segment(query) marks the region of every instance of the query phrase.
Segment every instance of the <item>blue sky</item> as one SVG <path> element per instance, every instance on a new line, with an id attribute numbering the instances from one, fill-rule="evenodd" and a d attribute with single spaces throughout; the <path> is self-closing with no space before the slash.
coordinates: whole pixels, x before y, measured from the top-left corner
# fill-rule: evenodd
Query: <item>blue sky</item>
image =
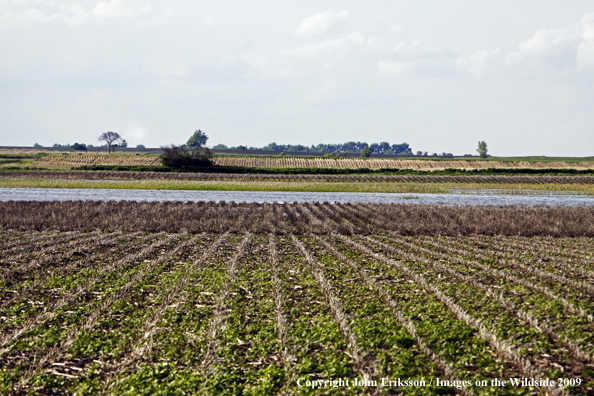
<path id="1" fill-rule="evenodd" d="M 594 6 L 591 1 L 469 1 L 216 1 L 115 1 L 0 0 L 0 145 L 25 145 L 81 142 L 95 144 L 100 133 L 110 130 L 120 133 L 132 145 L 156 146 L 185 142 L 196 128 L 210 135 L 209 144 L 262 146 L 270 142 L 298 144 L 337 143 L 351 140 L 408 142 L 414 151 L 475 153 L 477 140 L 486 140 L 493 155 L 548 155 L 579 156 L 594 155 Z"/>

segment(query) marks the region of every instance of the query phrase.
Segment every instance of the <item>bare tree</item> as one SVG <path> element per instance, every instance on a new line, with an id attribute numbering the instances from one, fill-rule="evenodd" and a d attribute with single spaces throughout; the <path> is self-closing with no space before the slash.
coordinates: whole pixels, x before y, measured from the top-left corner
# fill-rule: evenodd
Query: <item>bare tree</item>
<path id="1" fill-rule="evenodd" d="M 109 153 L 111 153 L 113 149 L 114 144 L 121 139 L 121 137 L 118 133 L 110 131 L 104 133 L 102 133 L 98 139 L 99 141 L 103 141 L 107 143 Z"/>

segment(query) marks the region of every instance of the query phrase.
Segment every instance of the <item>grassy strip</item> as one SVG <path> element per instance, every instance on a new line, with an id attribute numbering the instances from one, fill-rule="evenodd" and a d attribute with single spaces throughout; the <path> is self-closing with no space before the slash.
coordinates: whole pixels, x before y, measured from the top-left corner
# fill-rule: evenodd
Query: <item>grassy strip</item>
<path id="1" fill-rule="evenodd" d="M 0 182 L 0 188 L 66 188 L 89 189 L 127 189 L 150 190 L 224 191 L 273 191 L 296 192 L 334 192 L 389 193 L 450 193 L 451 189 L 469 190 L 482 189 L 489 189 L 503 190 L 498 193 L 521 193 L 526 190 L 545 193 L 549 191 L 572 191 L 579 192 L 589 195 L 594 195 L 594 185 L 576 184 L 533 184 L 511 183 L 430 183 L 412 182 L 408 183 L 394 182 L 361 183 L 353 182 L 334 182 L 330 183 L 313 181 L 309 182 L 219 182 L 142 180 L 132 181 L 100 181 L 76 180 L 18 179 L 2 178 Z"/>

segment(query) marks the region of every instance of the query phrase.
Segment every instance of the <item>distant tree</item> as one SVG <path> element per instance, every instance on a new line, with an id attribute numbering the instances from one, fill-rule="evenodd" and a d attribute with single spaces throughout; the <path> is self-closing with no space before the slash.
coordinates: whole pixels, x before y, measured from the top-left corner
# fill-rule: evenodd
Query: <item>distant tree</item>
<path id="1" fill-rule="evenodd" d="M 121 140 L 122 139 L 120 135 L 115 132 L 110 131 L 102 133 L 98 139 L 99 141 L 103 141 L 106 143 L 108 148 L 108 152 L 111 153 L 113 149 L 114 146 L 117 146 L 117 142 Z"/>
<path id="2" fill-rule="evenodd" d="M 228 146 L 224 144 L 218 144 L 211 148 L 214 149 L 228 149 Z"/>
<path id="3" fill-rule="evenodd" d="M 118 145 L 122 147 L 127 147 L 128 145 L 128 144 L 124 138 L 120 144 Z"/>
<path id="4" fill-rule="evenodd" d="M 35 143 L 33 147 L 36 148 L 41 148 L 44 146 L 39 145 L 41 144 Z"/>
<path id="5" fill-rule="evenodd" d="M 482 158 L 486 158 L 488 157 L 488 153 L 487 144 L 485 141 L 479 141 L 477 151 L 481 159 Z"/>
<path id="6" fill-rule="evenodd" d="M 196 130 L 194 133 L 187 142 L 186 144 L 188 147 L 195 148 L 199 148 L 203 147 L 206 143 L 209 137 L 200 130 Z"/>
<path id="7" fill-rule="evenodd" d="M 239 150 L 247 150 L 247 147 L 243 145 L 239 145 L 241 146 L 237 146 L 236 149 Z"/>
<path id="8" fill-rule="evenodd" d="M 146 145 L 141 144 L 139 144 L 135 147 L 141 149 L 147 148 L 144 146 Z"/>
<path id="9" fill-rule="evenodd" d="M 411 155 L 413 154 L 411 149 L 408 143 L 404 142 L 405 143 L 397 144 L 393 144 L 392 146 L 392 150 L 395 155 L 402 154 L 407 154 Z"/>
<path id="10" fill-rule="evenodd" d="M 284 146 L 279 147 L 275 142 L 272 142 L 262 148 L 263 150 L 270 151 L 282 151 L 284 148 Z"/>
<path id="11" fill-rule="evenodd" d="M 423 154 L 423 152 L 421 151 L 417 151 L 416 154 L 418 156 L 422 156 Z"/>
<path id="12" fill-rule="evenodd" d="M 82 143 L 81 144 L 77 143 L 75 143 L 70 147 L 74 150 L 82 151 L 86 151 L 87 149 L 87 148 L 86 144 Z"/>
<path id="13" fill-rule="evenodd" d="M 372 151 L 372 149 L 367 145 L 363 147 L 361 151 L 361 157 L 366 158 L 371 157 Z"/>

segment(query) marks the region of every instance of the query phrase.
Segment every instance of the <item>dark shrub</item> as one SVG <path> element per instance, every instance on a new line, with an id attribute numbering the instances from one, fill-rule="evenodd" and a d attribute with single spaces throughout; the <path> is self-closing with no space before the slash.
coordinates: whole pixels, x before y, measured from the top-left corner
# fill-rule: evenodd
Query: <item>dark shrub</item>
<path id="1" fill-rule="evenodd" d="M 163 166 L 173 168 L 196 167 L 206 167 L 213 166 L 212 157 L 212 153 L 206 148 L 202 149 L 198 148 L 189 148 L 186 146 L 178 146 L 172 145 L 162 147 L 163 151 L 161 155 L 161 159 Z"/>

